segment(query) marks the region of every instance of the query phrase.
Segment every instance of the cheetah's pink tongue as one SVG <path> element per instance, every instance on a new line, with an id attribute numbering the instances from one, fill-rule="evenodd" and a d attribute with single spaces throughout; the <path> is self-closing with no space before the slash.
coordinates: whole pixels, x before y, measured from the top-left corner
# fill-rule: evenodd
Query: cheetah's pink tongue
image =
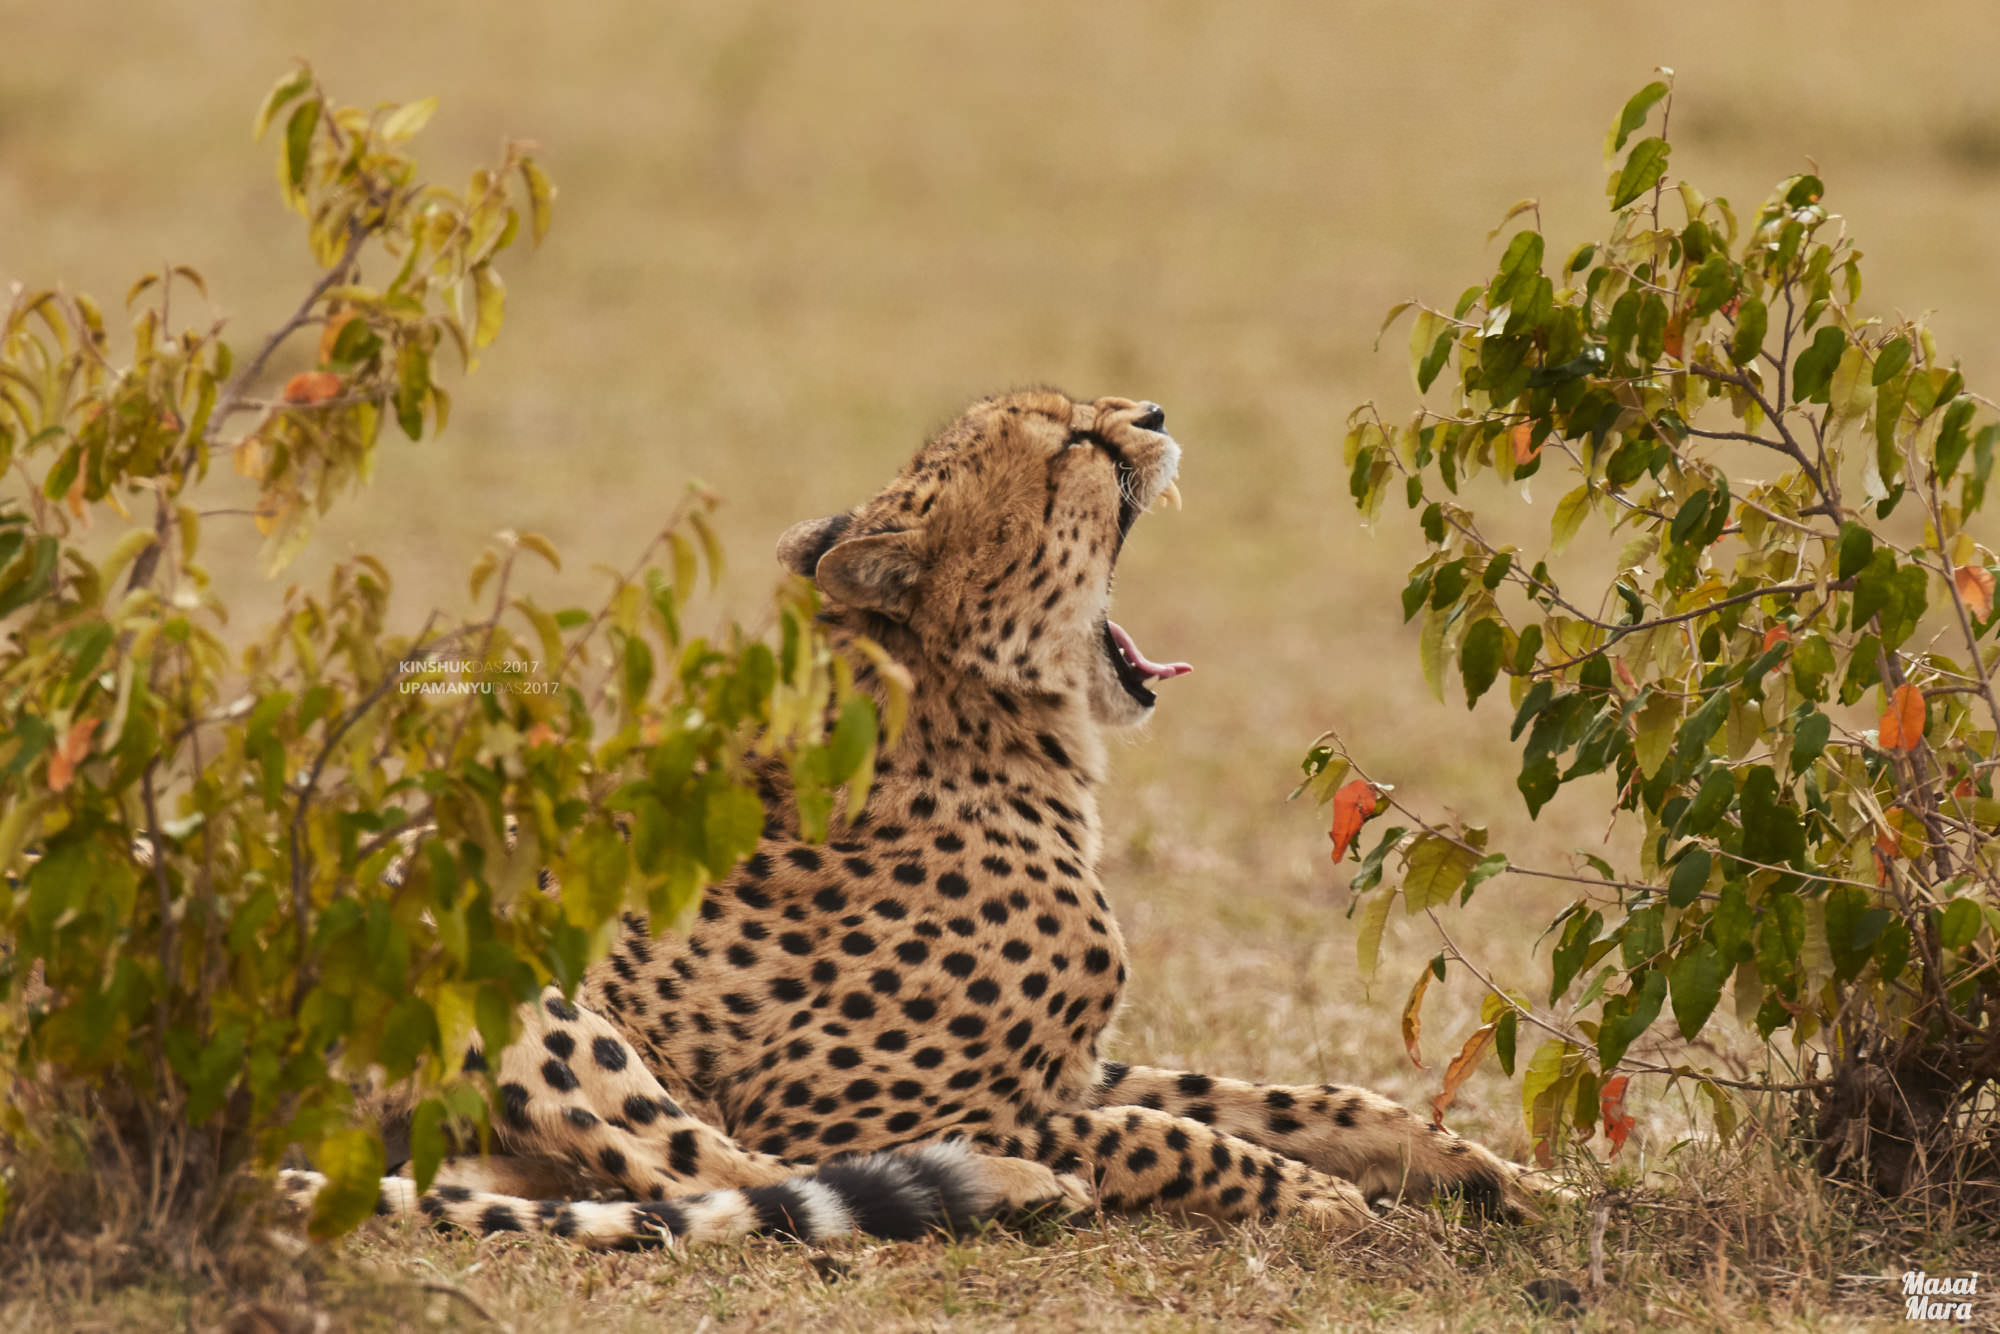
<path id="1" fill-rule="evenodd" d="M 1107 621 L 1108 629 L 1127 662 L 1146 676 L 1157 679 L 1169 679 L 1192 672 L 1193 668 L 1189 663 L 1181 662 L 1164 664 L 1156 663 L 1144 656 L 1130 635 L 1116 621 Z"/>

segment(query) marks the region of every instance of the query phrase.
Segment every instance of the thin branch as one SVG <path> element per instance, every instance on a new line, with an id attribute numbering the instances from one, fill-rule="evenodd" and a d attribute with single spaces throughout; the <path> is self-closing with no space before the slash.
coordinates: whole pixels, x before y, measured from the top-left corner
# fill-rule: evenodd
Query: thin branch
<path id="1" fill-rule="evenodd" d="M 1728 372 L 1696 364 L 1688 368 L 1689 372 L 1707 379 L 1736 386 L 1752 397 L 1782 438 L 1782 445 L 1752 435 L 1744 438 L 1791 457 L 1804 471 L 1822 499 L 1821 504 L 1806 509 L 1801 513 L 1826 513 L 1828 517 L 1839 518 L 1837 494 L 1829 489 L 1822 470 L 1817 467 L 1794 438 L 1784 419 L 1784 414 L 1766 399 L 1760 387 L 1746 373 Z"/>
<path id="2" fill-rule="evenodd" d="M 328 291 L 343 281 L 375 228 L 350 223 L 348 241 L 343 253 L 311 289 L 289 319 L 267 338 L 250 361 L 227 382 L 210 414 L 207 435 L 211 442 L 217 438 L 223 422 L 231 415 L 250 406 L 245 399 L 249 386 L 259 377 L 273 354 L 291 335 L 312 321 L 315 308 Z"/>
<path id="3" fill-rule="evenodd" d="M 1690 611 L 1626 625 L 1618 625 L 1584 617 L 1594 627 L 1610 632 L 1611 636 L 1604 644 L 1568 660 L 1551 663 L 1535 671 L 1538 676 L 1554 673 L 1601 655 L 1622 639 L 1637 632 L 1692 620 L 1715 610 L 1769 596 L 1787 596 L 1819 590 L 1822 586 L 1817 581 L 1772 585 L 1718 600 Z M 1829 591 L 1849 591 L 1856 585 L 1856 578 L 1828 581 L 1823 587 Z"/>
<path id="4" fill-rule="evenodd" d="M 290 826 L 291 891 L 297 940 L 298 959 L 294 993 L 295 1008 L 311 981 L 308 961 L 311 855 L 304 836 L 305 821 L 321 777 L 335 747 L 348 731 L 410 672 L 405 666 L 481 627 L 471 626 L 454 630 L 409 650 L 386 676 L 328 732 L 302 786 Z"/>
<path id="5" fill-rule="evenodd" d="M 1619 1063 L 1619 1067 L 1641 1073 L 1668 1075 L 1691 1079 L 1730 1088 L 1763 1093 L 1780 1093 L 1813 1092 L 1832 1087 L 1832 1080 L 1815 1080 L 1778 1084 L 1762 1081 L 1740 1080 L 1649 1063 L 1624 1060 Z"/>

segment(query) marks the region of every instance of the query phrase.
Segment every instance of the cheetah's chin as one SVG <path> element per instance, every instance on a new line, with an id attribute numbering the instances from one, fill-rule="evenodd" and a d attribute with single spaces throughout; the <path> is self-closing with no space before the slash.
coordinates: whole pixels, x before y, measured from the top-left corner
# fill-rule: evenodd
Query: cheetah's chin
<path id="1" fill-rule="evenodd" d="M 1148 708 L 1155 704 L 1157 696 L 1148 686 L 1149 681 L 1170 679 L 1192 672 L 1192 666 L 1186 662 L 1156 663 L 1146 657 L 1128 632 L 1117 623 L 1107 618 L 1103 629 L 1106 651 L 1120 685 L 1132 698 Z"/>

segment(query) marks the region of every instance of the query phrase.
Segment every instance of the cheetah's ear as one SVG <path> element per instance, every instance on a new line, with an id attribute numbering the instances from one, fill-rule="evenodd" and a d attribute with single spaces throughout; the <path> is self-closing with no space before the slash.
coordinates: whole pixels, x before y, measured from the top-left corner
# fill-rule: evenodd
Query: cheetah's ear
<path id="1" fill-rule="evenodd" d="M 900 621 L 907 621 L 915 608 L 918 584 L 923 572 L 922 529 L 875 534 L 838 541 L 819 558 L 812 577 L 829 600 L 847 606 L 876 611 Z"/>
<path id="2" fill-rule="evenodd" d="M 792 525 L 780 537 L 777 548 L 777 558 L 783 567 L 795 574 L 811 577 L 820 558 L 845 532 L 853 520 L 850 512 L 842 512 L 820 518 L 802 521 Z"/>

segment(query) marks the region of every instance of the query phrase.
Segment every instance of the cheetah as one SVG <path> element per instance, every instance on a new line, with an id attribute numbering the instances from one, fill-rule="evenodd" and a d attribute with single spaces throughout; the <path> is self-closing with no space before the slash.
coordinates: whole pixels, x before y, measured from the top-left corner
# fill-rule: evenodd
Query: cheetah
<path id="1" fill-rule="evenodd" d="M 1488 1212 L 1523 1207 L 1522 1170 L 1361 1087 L 1276 1085 L 1114 1062 L 1103 1054 L 1127 975 L 1126 946 L 1097 869 L 1103 845 L 1096 795 L 1107 774 L 1106 734 L 1147 719 L 1159 685 L 1189 667 L 1152 661 L 1107 613 L 1116 561 L 1140 514 L 1177 496 L 1180 451 L 1155 403 L 1028 391 L 980 400 L 927 443 L 880 494 L 851 510 L 793 525 L 777 543 L 781 565 L 816 582 L 835 647 L 866 635 L 904 667 L 913 683 L 906 729 L 881 755 L 864 811 L 825 845 L 805 842 L 781 763 L 756 769 L 769 820 L 757 853 L 708 892 L 686 934 L 657 936 L 635 916 L 569 1002 L 552 989 L 496 1063 L 495 1156 L 448 1161 L 425 1196 L 406 1177 L 384 1181 L 381 1206 L 476 1232 L 547 1229 L 596 1247 L 647 1247 L 770 1233 L 806 1240 L 857 1230 L 897 1238 L 1034 1209 L 1162 1210 L 1221 1222 L 1301 1216 L 1341 1230 L 1368 1226 L 1377 1197 L 1455 1195 Z"/>

